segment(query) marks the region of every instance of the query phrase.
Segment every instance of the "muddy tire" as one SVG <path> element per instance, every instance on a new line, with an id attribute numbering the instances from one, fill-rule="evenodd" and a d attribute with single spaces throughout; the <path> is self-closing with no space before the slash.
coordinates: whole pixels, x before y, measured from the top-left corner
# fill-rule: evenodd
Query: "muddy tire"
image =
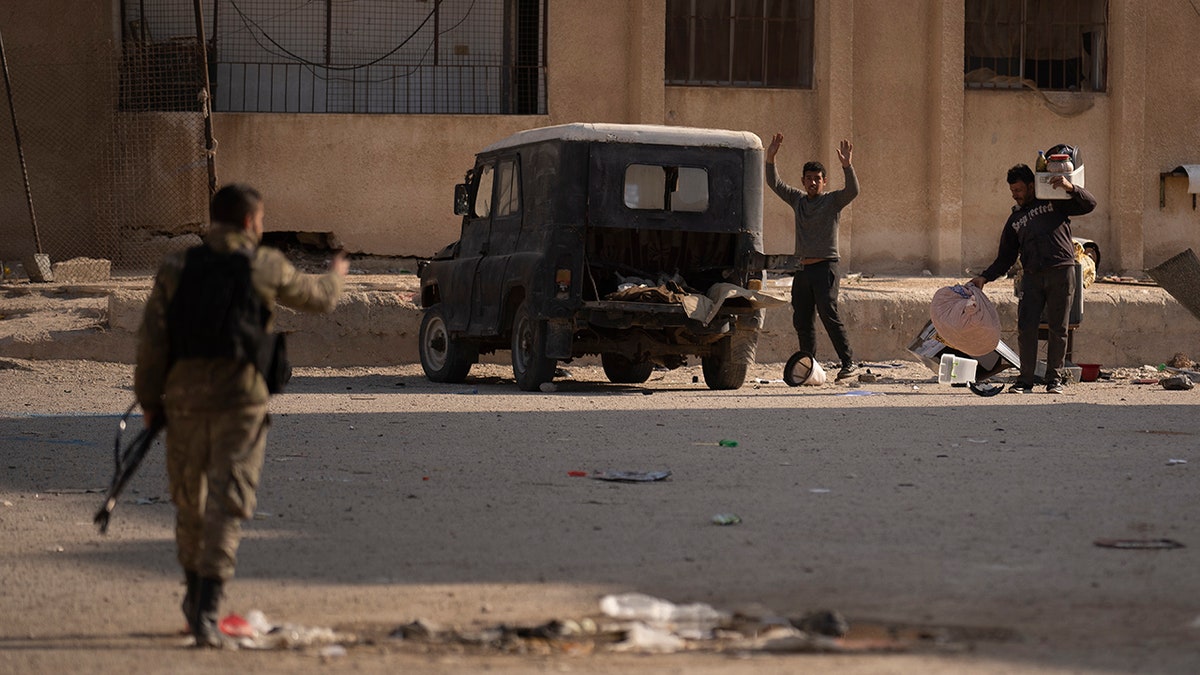
<path id="1" fill-rule="evenodd" d="M 515 313 L 512 325 L 512 336 L 511 355 L 514 377 L 519 388 L 526 391 L 538 391 L 541 384 L 552 381 L 558 361 L 545 356 L 545 349 L 547 328 L 545 320 L 537 320 L 532 316 L 527 302 L 523 302 Z"/>
<path id="2" fill-rule="evenodd" d="M 740 388 L 745 381 L 749 365 L 754 361 L 759 332 L 755 329 L 742 329 L 723 339 L 714 347 L 714 354 L 702 358 L 702 369 L 705 383 L 711 390 L 732 390 Z"/>
<path id="3" fill-rule="evenodd" d="M 426 375 L 430 381 L 441 383 L 460 383 L 465 380 L 471 367 L 478 359 L 477 348 L 461 340 L 451 337 L 440 304 L 427 308 L 424 313 L 419 332 L 419 344 L 421 364 Z"/>
<path id="4" fill-rule="evenodd" d="M 648 361 L 634 362 L 619 354 L 603 353 L 601 357 L 602 366 L 605 374 L 610 382 L 616 384 L 638 384 L 646 382 L 653 371 L 653 363 Z"/>

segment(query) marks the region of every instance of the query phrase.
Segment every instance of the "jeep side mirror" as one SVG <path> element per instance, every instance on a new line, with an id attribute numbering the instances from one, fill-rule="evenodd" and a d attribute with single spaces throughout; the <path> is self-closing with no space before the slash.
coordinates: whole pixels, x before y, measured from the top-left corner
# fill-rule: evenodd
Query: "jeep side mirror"
<path id="1" fill-rule="evenodd" d="M 454 214 L 458 216 L 464 216 L 470 214 L 469 202 L 468 187 L 465 183 L 455 185 L 454 198 Z"/>

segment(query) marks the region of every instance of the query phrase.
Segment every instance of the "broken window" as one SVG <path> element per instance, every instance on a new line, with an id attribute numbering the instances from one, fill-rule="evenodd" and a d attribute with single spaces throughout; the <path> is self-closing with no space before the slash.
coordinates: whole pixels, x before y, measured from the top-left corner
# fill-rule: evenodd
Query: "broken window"
<path id="1" fill-rule="evenodd" d="M 1107 0 L 1057 0 L 1053 3 L 1031 0 L 967 0 L 965 7 L 964 79 L 967 88 L 1019 89 L 1026 87 L 1047 90 L 1100 92 L 1105 90 L 1106 66 Z"/>
<path id="2" fill-rule="evenodd" d="M 748 87 L 811 88 L 813 77 L 813 45 L 814 27 L 813 0 L 667 0 L 665 74 L 666 84 Z"/>
<path id="3" fill-rule="evenodd" d="M 702 168 L 635 164 L 627 167 L 625 174 L 624 203 L 628 208 L 642 210 L 658 210 L 703 213 L 708 207 L 708 173 Z"/>

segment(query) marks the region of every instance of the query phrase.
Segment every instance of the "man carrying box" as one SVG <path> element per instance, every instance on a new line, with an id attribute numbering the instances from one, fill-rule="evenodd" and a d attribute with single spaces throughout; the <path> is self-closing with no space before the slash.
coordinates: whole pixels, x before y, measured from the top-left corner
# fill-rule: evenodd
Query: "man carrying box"
<path id="1" fill-rule="evenodd" d="M 1070 226 L 1070 216 L 1089 214 L 1097 205 L 1095 198 L 1083 188 L 1073 185 L 1065 175 L 1054 175 L 1050 180 L 1052 187 L 1066 191 L 1071 197 L 1065 200 L 1040 200 L 1035 195 L 1035 174 L 1026 164 L 1019 164 L 1008 170 L 1007 179 L 1015 205 L 1002 231 L 997 257 L 992 264 L 970 282 L 980 289 L 1006 272 L 1020 256 L 1023 270 L 1021 297 L 1018 306 L 1018 345 L 1021 367 L 1018 381 L 1009 389 L 1010 393 L 1030 393 L 1033 388 L 1037 359 L 1038 328 L 1044 311 L 1049 334 L 1047 352 L 1046 393 L 1062 394 L 1063 389 L 1060 371 L 1065 357 L 1071 301 L 1075 292 L 1075 255 Z"/>

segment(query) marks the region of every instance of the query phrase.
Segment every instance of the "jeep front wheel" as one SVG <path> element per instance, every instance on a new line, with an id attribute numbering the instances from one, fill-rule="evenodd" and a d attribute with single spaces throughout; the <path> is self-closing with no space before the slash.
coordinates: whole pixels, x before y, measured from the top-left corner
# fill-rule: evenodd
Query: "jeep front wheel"
<path id="1" fill-rule="evenodd" d="M 429 380 L 440 383 L 460 383 L 465 380 L 478 355 L 476 349 L 463 341 L 453 338 L 448 330 L 440 304 L 427 308 L 423 316 L 419 332 L 420 360 L 424 371 Z"/>
<path id="2" fill-rule="evenodd" d="M 545 320 L 538 320 L 533 317 L 528 302 L 523 302 L 516 311 L 512 325 L 512 368 L 518 387 L 525 391 L 537 391 L 541 385 L 553 379 L 557 361 L 544 355 L 547 329 Z"/>
<path id="3" fill-rule="evenodd" d="M 609 353 L 602 353 L 601 358 L 603 370 L 609 381 L 616 384 L 638 384 L 646 382 L 649 378 L 653 370 L 653 364 L 649 361 L 634 362 L 619 354 Z"/>

